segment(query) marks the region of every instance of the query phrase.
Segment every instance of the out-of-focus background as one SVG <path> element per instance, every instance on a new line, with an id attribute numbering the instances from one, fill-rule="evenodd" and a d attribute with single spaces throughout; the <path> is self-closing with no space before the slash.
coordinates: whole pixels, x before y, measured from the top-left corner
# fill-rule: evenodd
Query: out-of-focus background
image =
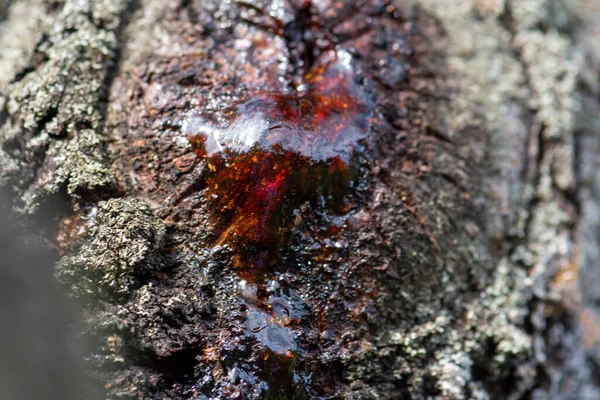
<path id="1" fill-rule="evenodd" d="M 82 371 L 84 351 L 74 327 L 77 306 L 68 301 L 57 285 L 53 275 L 56 252 L 52 251 L 50 242 L 44 240 L 43 230 L 49 227 L 31 226 L 25 227 L 14 225 L 10 205 L 3 192 L 0 202 L 0 397 L 7 400 L 60 399 L 87 399 L 91 392 L 86 387 L 86 376 Z"/>

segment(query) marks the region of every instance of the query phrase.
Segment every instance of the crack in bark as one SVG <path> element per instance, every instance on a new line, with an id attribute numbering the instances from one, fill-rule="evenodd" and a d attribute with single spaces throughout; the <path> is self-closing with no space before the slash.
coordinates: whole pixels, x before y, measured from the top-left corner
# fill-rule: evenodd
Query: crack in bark
<path id="1" fill-rule="evenodd" d="M 123 33 L 134 17 L 136 12 L 141 7 L 141 0 L 128 0 L 120 15 L 120 22 L 115 31 L 117 39 L 117 44 L 115 49 L 113 58 L 110 63 L 103 84 L 104 91 L 100 94 L 99 101 L 98 112 L 101 125 L 98 128 L 98 133 L 101 134 L 106 130 L 105 122 L 109 104 L 109 96 L 112 85 L 115 79 L 120 74 L 123 51 L 128 39 Z"/>
<path id="2" fill-rule="evenodd" d="M 0 0 L 0 23 L 2 23 L 6 18 L 8 14 L 8 12 L 14 0 Z"/>

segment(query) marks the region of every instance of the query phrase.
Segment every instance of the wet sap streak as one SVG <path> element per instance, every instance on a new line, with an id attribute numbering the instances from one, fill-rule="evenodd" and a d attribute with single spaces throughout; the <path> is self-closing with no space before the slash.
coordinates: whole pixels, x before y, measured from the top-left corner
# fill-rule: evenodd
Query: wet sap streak
<path id="1" fill-rule="evenodd" d="M 189 139 L 196 154 L 206 159 L 209 169 L 206 195 L 209 200 L 218 235 L 215 245 L 229 245 L 234 251 L 234 263 L 243 278 L 255 282 L 276 263 L 289 238 L 297 209 L 306 202 L 323 202 L 332 213 L 342 212 L 345 197 L 351 187 L 355 171 L 353 164 L 361 140 L 365 139 L 370 127 L 372 104 L 362 87 L 356 82 L 348 53 L 339 51 L 326 54 L 307 75 L 296 93 L 264 93 L 231 109 L 223 126 L 197 126 Z"/>
<path id="2" fill-rule="evenodd" d="M 283 277 L 289 255 L 296 251 L 290 240 L 296 229 L 312 229 L 309 222 L 301 221 L 307 210 L 334 216 L 343 216 L 351 206 L 352 192 L 359 170 L 358 165 L 363 143 L 370 131 L 373 114 L 373 103 L 359 82 L 348 52 L 339 50 L 321 54 L 296 91 L 254 93 L 253 97 L 224 111 L 224 118 L 219 122 L 203 117 L 187 121 L 183 128 L 194 151 L 207 165 L 204 194 L 208 204 L 215 236 L 213 246 L 228 246 L 232 251 L 232 261 L 239 281 L 233 286 L 232 316 L 244 318 L 241 329 L 223 329 L 214 349 L 205 353 L 206 361 L 215 363 L 217 374 L 227 374 L 227 380 L 237 384 L 223 389 L 233 398 L 241 387 L 253 387 L 265 399 L 309 398 L 306 383 L 316 367 L 303 345 L 308 329 L 323 331 L 323 310 L 313 305 L 311 300 L 297 295 L 295 284 Z M 324 227 L 313 232 L 316 241 L 326 243 L 335 227 Z"/>
<path id="3" fill-rule="evenodd" d="M 277 279 L 285 252 L 290 253 L 290 239 L 295 228 L 302 227 L 302 209 L 307 206 L 322 210 L 331 215 L 341 215 L 348 207 L 348 198 L 358 172 L 356 165 L 362 142 L 369 132 L 373 109 L 372 103 L 356 79 L 348 52 L 339 51 L 325 54 L 304 78 L 302 83 L 294 93 L 263 92 L 225 112 L 224 122 L 210 124 L 204 118 L 192 121 L 183 127 L 196 154 L 207 162 L 208 169 L 205 192 L 216 234 L 214 246 L 229 246 L 233 252 L 233 261 L 239 280 L 234 289 L 236 302 L 232 307 L 239 309 L 244 319 L 243 330 L 234 332 L 226 331 L 221 341 L 237 348 L 238 358 L 229 353 L 222 364 L 232 381 L 242 381 L 257 387 L 259 381 L 265 398 L 307 398 L 302 379 L 295 371 L 305 362 L 306 353 L 301 344 L 305 328 L 315 316 L 309 300 L 300 298 L 286 281 Z"/>

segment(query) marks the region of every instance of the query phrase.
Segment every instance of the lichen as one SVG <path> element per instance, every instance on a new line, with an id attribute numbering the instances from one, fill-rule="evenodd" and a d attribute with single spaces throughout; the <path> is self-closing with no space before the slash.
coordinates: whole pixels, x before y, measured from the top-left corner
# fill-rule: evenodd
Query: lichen
<path id="1" fill-rule="evenodd" d="M 166 231 L 166 227 L 143 202 L 135 199 L 113 199 L 98 204 L 98 209 L 93 221 L 89 225 L 90 241 L 84 244 L 76 254 L 63 257 L 57 265 L 57 276 L 60 281 L 70 286 L 72 292 L 76 295 L 125 295 L 136 287 L 136 277 L 156 269 L 161 265 L 158 252 L 161 248 Z"/>
<path id="2" fill-rule="evenodd" d="M 111 191 L 115 185 L 114 175 L 106 165 L 102 135 L 103 103 L 107 93 L 106 83 L 115 59 L 117 45 L 116 32 L 120 24 L 121 14 L 129 2 L 122 0 L 109 0 L 101 2 L 90 2 L 73 0 L 66 2 L 61 12 L 53 22 L 48 15 L 48 29 L 38 42 L 30 67 L 36 73 L 24 73 L 6 88 L 6 122 L 0 129 L 0 139 L 5 146 L 16 147 L 20 151 L 10 154 L 20 162 L 31 159 L 38 171 L 2 170 L 2 180 L 17 184 L 22 194 L 22 206 L 25 211 L 32 212 L 37 208 L 40 198 L 59 192 L 65 185 L 70 195 L 75 196 L 91 191 Z"/>
<path id="3" fill-rule="evenodd" d="M 488 384 L 473 389 L 473 369 L 485 367 L 491 381 L 498 382 L 513 373 L 514 387 L 503 395 L 520 396 L 535 384 L 536 364 L 534 356 L 540 350 L 532 344 L 539 336 L 528 334 L 524 328 L 526 318 L 545 318 L 539 313 L 532 317 L 528 302 L 532 296 L 546 293 L 545 282 L 552 276 L 550 260 L 559 265 L 567 265 L 573 253 L 571 224 L 574 216 L 569 202 L 564 200 L 564 192 L 572 190 L 574 182 L 572 134 L 578 105 L 576 85 L 580 59 L 569 37 L 556 29 L 551 19 L 551 2 L 544 0 L 494 2 L 486 1 L 471 2 L 423 1 L 424 7 L 443 20 L 450 36 L 451 64 L 463 89 L 451 111 L 452 128 L 455 132 L 475 120 L 484 125 L 491 142 L 491 160 L 487 183 L 492 198 L 500 201 L 501 209 L 488 212 L 490 236 L 502 242 L 507 237 L 527 238 L 527 242 L 516 242 L 510 258 L 504 257 L 497 264 L 492 284 L 474 301 L 467 306 L 467 335 L 453 337 L 454 350 L 460 349 L 460 362 L 453 361 L 442 351 L 440 361 L 432 366 L 438 377 L 442 396 L 459 399 L 469 393 L 475 397 L 500 395 Z M 473 11 L 481 17 L 466 30 L 462 22 Z M 524 148 L 528 150 L 525 157 L 513 157 Z M 481 356 L 491 344 L 494 350 L 486 356 Z M 460 383 L 454 376 L 464 376 Z M 519 214 L 512 212 L 519 209 L 525 210 Z"/>

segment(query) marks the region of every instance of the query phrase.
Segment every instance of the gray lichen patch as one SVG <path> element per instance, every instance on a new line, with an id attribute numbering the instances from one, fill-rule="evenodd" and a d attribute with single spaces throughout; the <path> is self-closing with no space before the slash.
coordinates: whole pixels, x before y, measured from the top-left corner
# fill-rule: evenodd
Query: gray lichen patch
<path id="1" fill-rule="evenodd" d="M 600 365 L 600 335 L 598 334 L 600 325 L 600 173 L 600 104 L 600 49 L 597 44 L 600 37 L 600 3 L 593 0 L 583 0 L 576 3 L 579 18 L 582 23 L 578 25 L 575 34 L 580 48 L 585 56 L 585 62 L 581 77 L 582 83 L 582 111 L 579 116 L 575 140 L 577 148 L 576 158 L 577 168 L 579 210 L 580 214 L 577 230 L 578 256 L 573 262 L 574 272 L 579 274 L 563 275 L 568 278 L 559 282 L 559 295 L 572 284 L 578 284 L 581 288 L 580 295 L 582 306 L 578 313 L 578 324 L 581 329 L 586 355 L 592 361 L 592 365 Z M 598 377 L 597 371 L 591 370 L 590 375 Z"/>
<path id="2" fill-rule="evenodd" d="M 110 294 L 125 295 L 136 285 L 136 276 L 161 268 L 162 264 L 158 253 L 162 246 L 166 230 L 165 226 L 142 201 L 134 199 L 113 199 L 98 204 L 97 215 L 89 226 L 90 241 L 84 244 L 77 254 L 63 257 L 57 267 L 57 276 L 60 281 L 70 286 L 75 295 Z"/>
<path id="3" fill-rule="evenodd" d="M 0 2 L 0 49 L 3 49 L 0 53 L 0 93 L 3 93 L 6 85 L 11 81 L 19 70 L 27 66 L 29 60 L 35 49 L 36 44 L 39 40 L 47 21 L 43 20 L 44 9 L 42 0 L 31 0 L 15 2 L 4 0 Z M 2 109 L 2 105 L 0 100 L 0 109 Z"/>
<path id="4" fill-rule="evenodd" d="M 109 190 L 115 185 L 114 177 L 104 160 L 104 143 L 102 137 L 102 124 L 107 92 L 106 84 L 115 61 L 117 46 L 116 35 L 120 25 L 121 17 L 129 2 L 123 0 L 110 0 L 98 2 L 76 1 L 67 1 L 57 17 L 44 16 L 50 27 L 40 40 L 26 70 L 6 88 L 6 123 L 1 127 L 0 139 L 10 155 L 17 163 L 28 164 L 28 168 L 16 174 L 14 169 L 2 170 L 2 178 L 20 186 L 23 204 L 28 212 L 36 208 L 38 197 L 57 192 L 65 185 L 69 194 L 75 196 L 85 192 Z M 31 165 L 36 166 L 37 170 L 31 171 Z"/>
<path id="5" fill-rule="evenodd" d="M 490 164 L 486 178 L 491 202 L 496 201 L 499 207 L 488 209 L 488 233 L 494 241 L 506 243 L 506 238 L 519 238 L 512 248 L 506 248 L 496 267 L 493 282 L 477 300 L 468 305 L 464 330 L 454 333 L 452 349 L 441 350 L 439 360 L 431 366 L 432 374 L 438 376 L 438 385 L 443 398 L 496 397 L 518 398 L 539 382 L 537 358 L 548 356 L 544 334 L 555 323 L 544 309 L 546 299 L 563 300 L 552 290 L 552 281 L 559 271 L 568 269 L 575 254 L 573 229 L 576 213 L 568 194 L 575 186 L 573 136 L 579 101 L 577 87 L 581 58 L 570 38 L 555 25 L 558 11 L 572 20 L 570 10 L 573 2 L 537 0 L 499 1 L 489 0 L 453 2 L 435 0 L 421 2 L 425 8 L 442 20 L 450 38 L 450 63 L 461 91 L 449 115 L 449 125 L 458 132 L 470 124 L 484 125 L 489 137 Z M 565 386 L 557 389 L 564 396 L 582 396 L 581 387 L 569 389 Z M 562 344 L 577 354 L 578 343 L 565 340 Z M 512 387 L 505 392 L 498 383 L 510 378 Z M 571 373 L 578 374 L 588 368 L 581 362 Z M 464 26 L 464 20 L 478 16 L 467 30 Z M 562 385 L 562 378 L 552 378 L 553 385 Z M 533 320 L 533 334 L 524 327 Z M 484 378 L 474 373 L 478 370 L 485 370 Z M 480 387 L 473 387 L 473 382 L 482 379 Z M 575 284 L 569 292 L 579 290 Z M 558 369 L 549 374 L 562 374 Z"/>
<path id="6" fill-rule="evenodd" d="M 44 188 L 43 192 L 29 190 L 22 195 L 25 206 L 25 211 L 30 212 L 34 210 L 37 205 L 39 198 L 52 194 L 57 194 L 66 185 L 67 193 L 75 198 L 83 193 L 91 193 L 112 188 L 115 184 L 114 177 L 111 171 L 103 164 L 102 143 L 101 137 L 92 130 L 88 129 L 80 131 L 71 141 L 57 141 L 49 140 L 47 135 L 43 134 L 36 140 L 30 141 L 31 149 L 47 147 L 45 156 L 47 161 L 37 170 L 37 181 Z"/>

